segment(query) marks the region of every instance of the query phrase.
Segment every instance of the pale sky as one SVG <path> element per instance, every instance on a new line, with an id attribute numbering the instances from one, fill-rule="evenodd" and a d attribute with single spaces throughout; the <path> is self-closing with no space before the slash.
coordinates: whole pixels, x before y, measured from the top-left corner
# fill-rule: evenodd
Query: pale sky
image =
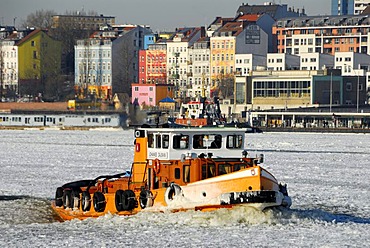
<path id="1" fill-rule="evenodd" d="M 243 3 L 247 3 L 251 5 L 262 4 L 267 0 L 246 0 L 242 1 L 232 0 L 136 0 L 0 0 L 0 25 L 13 25 L 15 19 L 16 28 L 20 24 L 21 20 L 25 20 L 28 14 L 33 13 L 37 10 L 53 10 L 58 14 L 65 14 L 66 11 L 95 11 L 106 16 L 115 16 L 117 24 L 143 24 L 150 25 L 153 31 L 173 31 L 177 27 L 182 27 L 205 26 L 211 23 L 217 16 L 226 17 L 234 17 L 239 6 Z M 292 7 L 301 9 L 305 8 L 307 15 L 326 15 L 330 14 L 330 0 L 275 0 L 275 3 L 288 4 L 288 7 Z"/>

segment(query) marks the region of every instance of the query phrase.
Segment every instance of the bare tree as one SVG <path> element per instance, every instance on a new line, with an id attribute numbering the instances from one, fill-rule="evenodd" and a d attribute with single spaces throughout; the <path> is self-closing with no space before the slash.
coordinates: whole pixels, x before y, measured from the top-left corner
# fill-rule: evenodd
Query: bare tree
<path id="1" fill-rule="evenodd" d="M 38 10 L 34 13 L 29 14 L 26 19 L 26 20 L 21 21 L 21 27 L 25 28 L 30 27 L 34 27 L 38 29 L 48 29 L 52 27 L 53 21 L 52 17 L 57 14 L 56 13 L 56 12 L 52 10 L 46 10 L 40 9 L 42 10 Z"/>
<path id="2" fill-rule="evenodd" d="M 233 98 L 234 86 L 234 79 L 233 75 L 229 74 L 225 74 L 222 70 L 218 76 L 219 95 L 220 98 L 224 99 L 228 99 Z"/>
<path id="3" fill-rule="evenodd" d="M 53 37 L 53 38 L 62 42 L 62 73 L 65 75 L 69 75 L 74 74 L 74 63 L 75 59 L 74 54 L 74 46 L 78 40 L 82 39 L 86 39 L 92 34 L 94 30 L 82 28 L 79 22 L 73 22 L 62 19 L 58 22 L 58 26 L 53 28 L 49 31 L 49 35 Z"/>
<path id="4" fill-rule="evenodd" d="M 4 56 L 5 52 L 3 50 L 3 45 L 1 41 L 0 42 L 0 102 L 2 102 L 3 94 L 3 86 L 4 82 L 5 70 Z"/>
<path id="5" fill-rule="evenodd" d="M 88 92 L 89 86 L 91 83 L 91 78 L 90 76 L 92 72 L 92 60 L 91 62 L 92 56 L 92 52 L 90 46 L 92 41 L 90 39 L 86 39 L 85 41 L 84 39 L 84 49 L 83 54 L 84 52 L 83 60 L 79 66 L 80 73 L 82 80 L 84 92 L 84 97 L 86 97 L 88 96 L 90 92 Z"/>
<path id="6" fill-rule="evenodd" d="M 113 63 L 114 66 L 113 71 L 113 89 L 114 93 L 120 92 L 121 93 L 127 93 L 131 96 L 131 84 L 133 81 L 134 67 L 133 69 L 134 63 L 137 59 L 136 52 L 133 48 L 133 41 L 130 39 L 121 38 L 121 43 L 116 46 L 116 51 L 113 51 L 113 54 L 117 57 Z"/>

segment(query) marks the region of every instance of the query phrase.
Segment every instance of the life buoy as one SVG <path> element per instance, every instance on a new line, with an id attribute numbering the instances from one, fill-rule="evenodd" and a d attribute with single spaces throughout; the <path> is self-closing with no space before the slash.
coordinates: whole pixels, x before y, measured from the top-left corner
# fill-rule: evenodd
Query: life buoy
<path id="1" fill-rule="evenodd" d="M 58 187 L 56 191 L 55 198 L 55 204 L 58 208 L 59 207 L 63 206 L 63 197 L 64 189 L 62 187 Z"/>
<path id="2" fill-rule="evenodd" d="M 166 189 L 165 194 L 165 201 L 168 205 L 175 199 L 173 198 L 180 196 L 178 195 L 182 195 L 182 190 L 180 186 L 174 183 L 170 183 L 172 184 Z"/>
<path id="3" fill-rule="evenodd" d="M 98 191 L 94 193 L 93 198 L 93 205 L 96 212 L 102 212 L 104 211 L 106 206 L 106 202 L 105 197 L 103 193 L 99 191 Z"/>
<path id="4" fill-rule="evenodd" d="M 139 199 L 140 207 L 143 209 L 153 206 L 154 201 L 152 192 L 144 189 L 140 193 Z"/>
<path id="5" fill-rule="evenodd" d="M 91 196 L 89 192 L 85 191 L 83 191 L 82 194 L 81 204 L 82 210 L 86 212 L 86 211 L 90 211 L 91 205 Z"/>
<path id="6" fill-rule="evenodd" d="M 155 173 L 156 173 L 157 175 L 160 170 L 160 161 L 157 157 L 154 161 L 154 163 L 153 168 Z"/>
<path id="7" fill-rule="evenodd" d="M 137 203 L 135 193 L 131 190 L 117 190 L 115 194 L 115 203 L 117 211 L 129 211 L 134 209 Z"/>

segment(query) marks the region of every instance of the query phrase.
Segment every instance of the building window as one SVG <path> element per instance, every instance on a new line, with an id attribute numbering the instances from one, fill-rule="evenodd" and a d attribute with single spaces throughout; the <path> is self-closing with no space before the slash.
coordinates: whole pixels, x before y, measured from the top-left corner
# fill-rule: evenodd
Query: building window
<path id="1" fill-rule="evenodd" d="M 139 87 L 137 86 L 135 86 L 134 89 L 135 92 L 138 92 L 139 91 Z"/>
<path id="2" fill-rule="evenodd" d="M 34 47 L 35 45 L 35 41 L 31 41 L 31 46 Z"/>

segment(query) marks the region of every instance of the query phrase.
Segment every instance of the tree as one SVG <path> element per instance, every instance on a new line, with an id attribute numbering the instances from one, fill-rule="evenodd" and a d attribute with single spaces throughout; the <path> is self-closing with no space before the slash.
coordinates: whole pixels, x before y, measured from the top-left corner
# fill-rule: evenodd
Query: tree
<path id="1" fill-rule="evenodd" d="M 228 99 L 233 98 L 234 94 L 234 78 L 232 74 L 225 74 L 223 70 L 222 70 L 218 76 L 218 82 L 219 94 L 218 96 L 223 99 Z"/>
<path id="2" fill-rule="evenodd" d="M 66 20 L 67 19 L 61 19 L 56 27 L 54 27 L 49 31 L 49 35 L 55 39 L 62 42 L 62 73 L 65 75 L 69 75 L 74 74 L 74 62 L 75 60 L 74 47 L 77 41 L 81 39 L 86 39 L 92 34 L 94 30 L 90 29 L 82 28 L 80 23 Z M 73 12 L 71 13 L 66 13 L 66 15 L 76 15 L 78 14 Z"/>
<path id="3" fill-rule="evenodd" d="M 113 89 L 114 93 L 118 92 L 122 93 L 126 93 L 131 95 L 131 84 L 134 80 L 134 74 L 135 72 L 133 67 L 134 63 L 137 59 L 136 52 L 133 47 L 133 41 L 127 37 L 120 38 L 120 43 L 116 46 L 114 52 L 113 50 L 113 55 L 116 55 L 115 59 L 113 63 L 114 66 L 113 71 Z"/>
<path id="4" fill-rule="evenodd" d="M 56 15 L 56 12 L 52 10 L 46 10 L 40 9 L 42 10 L 38 10 L 34 13 L 29 14 L 26 19 L 21 22 L 21 27 L 24 28 L 33 27 L 39 29 L 49 29 L 52 27 L 53 21 L 53 16 Z"/>
<path id="5" fill-rule="evenodd" d="M 0 42 L 0 102 L 2 101 L 3 95 L 3 88 L 5 72 L 4 60 L 4 56 L 5 52 L 3 50 L 3 46 L 1 40 Z"/>

